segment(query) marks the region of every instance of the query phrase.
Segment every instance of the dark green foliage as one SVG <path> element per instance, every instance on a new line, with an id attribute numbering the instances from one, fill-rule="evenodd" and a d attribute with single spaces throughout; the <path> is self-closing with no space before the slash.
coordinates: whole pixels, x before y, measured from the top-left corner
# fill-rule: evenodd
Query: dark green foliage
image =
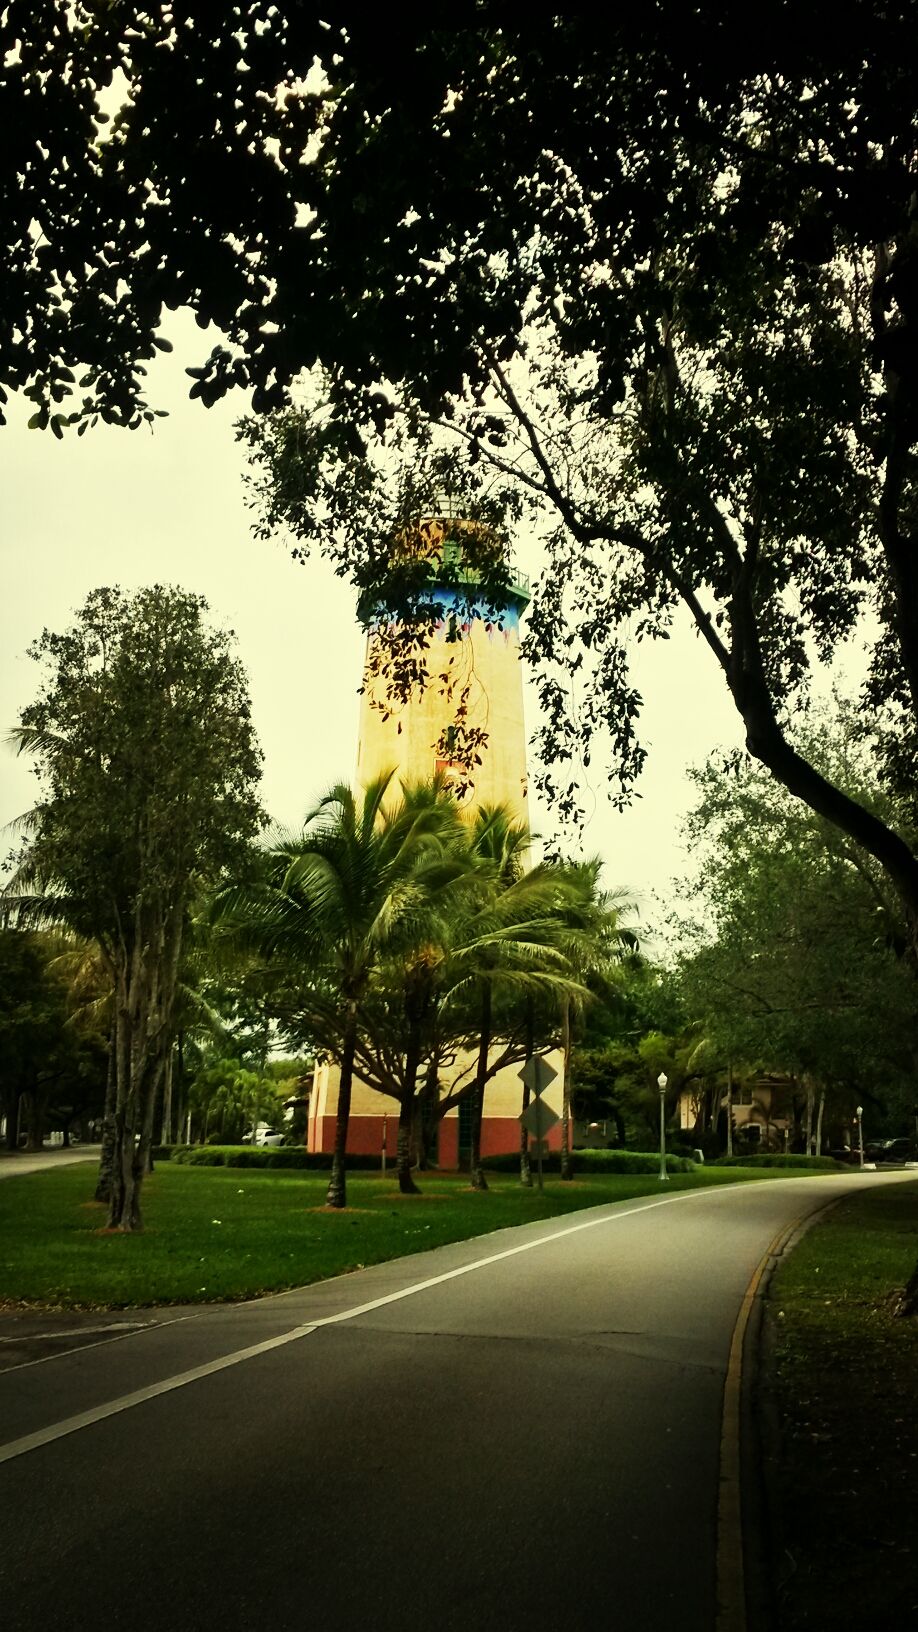
<path id="1" fill-rule="evenodd" d="M 575 1177 L 578 1173 L 587 1174 L 612 1173 L 624 1174 L 658 1173 L 660 1164 L 659 1154 L 621 1150 L 589 1150 L 575 1149 L 572 1154 L 572 1165 Z M 519 1167 L 519 1158 L 510 1154 L 485 1158 L 483 1165 L 488 1169 L 498 1172 L 513 1172 Z M 688 1173 L 697 1171 L 697 1165 L 690 1158 L 666 1155 L 667 1173 Z M 557 1173 L 560 1169 L 559 1155 L 552 1153 L 545 1160 L 544 1166 L 547 1173 Z"/>
<path id="2" fill-rule="evenodd" d="M 57 922 L 97 944 L 114 996 L 115 1041 L 114 1148 L 110 1191 L 112 1227 L 128 1231 L 141 1225 L 140 1190 L 153 1130 L 154 1111 L 177 1026 L 179 971 L 192 900 L 203 879 L 216 882 L 227 869 L 244 873 L 261 816 L 254 794 L 261 758 L 252 730 L 246 680 L 225 632 L 207 626 L 204 599 L 183 590 L 155 585 L 129 596 L 117 588 L 94 590 L 65 633 L 44 632 L 30 653 L 43 667 L 41 688 L 15 735 L 21 751 L 32 754 L 40 781 L 40 798 L 29 817 L 28 842 L 8 893 L 8 908 L 26 922 Z"/>
<path id="3" fill-rule="evenodd" d="M 763 1168 L 788 1168 L 828 1172 L 851 1171 L 844 1165 L 827 1156 L 808 1156 L 801 1154 L 759 1153 L 747 1155 L 721 1156 L 708 1164 L 720 1167 Z"/>
<path id="4" fill-rule="evenodd" d="M 333 1164 L 333 1152 L 309 1153 L 304 1148 L 227 1146 L 180 1147 L 173 1150 L 172 1160 L 179 1165 L 293 1170 L 330 1171 Z M 346 1159 L 347 1170 L 378 1172 L 381 1158 L 371 1155 L 348 1155 Z"/>
<path id="5" fill-rule="evenodd" d="M 681 924 L 680 988 L 686 1009 L 698 1019 L 712 1059 L 796 1078 L 827 1093 L 827 1126 L 841 1116 L 849 1120 L 858 1101 L 907 1116 L 913 1102 L 918 995 L 901 904 L 872 856 L 793 800 L 761 770 L 750 765 L 727 770 L 713 762 L 693 776 L 700 796 L 688 824 L 688 836 L 698 867 L 696 881 L 683 892 L 689 903 Z M 802 734 L 807 757 L 859 800 L 905 828 L 902 808 L 872 784 L 870 760 L 852 739 L 852 721 L 844 715 L 811 720 Z"/>
<path id="6" fill-rule="evenodd" d="M 7 1118 L 7 1146 L 14 1148 L 18 1116 L 20 1135 L 28 1135 L 30 1145 L 39 1148 L 47 1125 L 67 1129 L 80 1118 L 102 1116 L 106 1067 L 106 1041 L 70 994 L 64 968 L 67 961 L 68 943 L 48 933 L 32 933 L 0 923 L 0 1110 Z"/>

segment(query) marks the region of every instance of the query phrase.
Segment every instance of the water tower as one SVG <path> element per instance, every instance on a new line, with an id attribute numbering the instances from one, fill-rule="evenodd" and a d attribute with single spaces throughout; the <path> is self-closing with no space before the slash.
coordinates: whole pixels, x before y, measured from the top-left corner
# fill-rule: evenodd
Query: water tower
<path id="1" fill-rule="evenodd" d="M 490 529 L 455 512 L 448 499 L 439 499 L 430 514 L 419 516 L 393 546 L 393 563 L 419 565 L 426 616 L 414 646 L 420 678 L 397 700 L 391 695 L 389 653 L 411 626 L 378 624 L 368 635 L 358 734 L 357 783 L 362 791 L 377 775 L 395 768 L 397 786 L 429 781 L 438 770 L 460 785 L 462 808 L 504 804 L 516 821 L 528 824 L 527 771 L 519 623 L 530 598 L 528 578 L 509 566 L 504 542 Z M 395 1155 L 398 1105 L 356 1078 L 353 1085 L 348 1144 L 350 1153 Z M 482 1152 L 487 1155 L 519 1150 L 521 1089 L 518 1064 L 500 1070 L 488 1085 L 482 1129 Z M 339 1072 L 331 1062 L 317 1067 L 310 1105 L 308 1139 L 310 1151 L 333 1149 Z M 467 1156 L 470 1133 L 469 1102 L 449 1111 L 439 1126 L 439 1161 L 446 1169 L 462 1164 Z M 484 734 L 477 764 L 456 763 L 449 748 L 458 706 L 464 707 L 464 731 Z M 560 1132 L 554 1129 L 548 1141 L 557 1147 Z M 461 1075 L 469 1063 L 459 1060 L 454 1067 Z"/>
<path id="2" fill-rule="evenodd" d="M 463 806 L 505 804 L 517 821 L 528 822 L 526 745 L 520 655 L 520 618 L 530 600 L 528 577 L 507 566 L 506 549 L 490 528 L 457 515 L 449 498 L 440 498 L 396 547 L 427 563 L 428 577 L 422 594 L 430 620 L 419 661 L 424 678 L 401 700 L 393 700 L 387 682 L 386 630 L 370 630 L 358 733 L 357 783 L 363 789 L 383 771 L 394 767 L 401 785 L 426 781 L 438 770 L 463 787 Z M 480 764 L 463 765 L 461 751 L 450 749 L 461 708 L 460 732 L 477 739 L 481 732 Z M 483 555 L 492 560 L 500 555 L 499 588 L 488 573 L 488 589 L 483 588 Z"/>

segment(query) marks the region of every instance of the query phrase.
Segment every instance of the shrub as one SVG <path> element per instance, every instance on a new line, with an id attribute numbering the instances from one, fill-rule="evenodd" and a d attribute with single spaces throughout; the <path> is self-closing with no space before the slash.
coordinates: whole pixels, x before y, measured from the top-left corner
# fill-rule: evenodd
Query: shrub
<path id="1" fill-rule="evenodd" d="M 658 1152 L 638 1152 L 622 1149 L 606 1150 L 583 1150 L 573 1152 L 576 1171 L 587 1173 L 655 1173 L 659 1172 L 660 1158 Z M 678 1155 L 666 1154 L 666 1169 L 668 1173 L 689 1173 L 695 1171 L 696 1165 L 690 1158 Z"/>
<path id="2" fill-rule="evenodd" d="M 199 1165 L 254 1169 L 258 1168 L 330 1171 L 332 1164 L 332 1152 L 309 1153 L 303 1147 L 194 1146 L 176 1148 L 172 1157 L 173 1162 L 185 1165 Z M 351 1155 L 346 1158 L 347 1170 L 380 1171 L 380 1157 L 375 1155 Z"/>
<path id="3" fill-rule="evenodd" d="M 331 1154 L 326 1157 L 325 1153 L 309 1153 L 302 1147 L 276 1147 L 265 1152 L 268 1158 L 266 1165 L 270 1168 L 286 1168 L 331 1167 Z M 322 1157 L 321 1164 L 316 1159 L 317 1155 Z"/>
<path id="4" fill-rule="evenodd" d="M 793 1168 L 810 1171 L 839 1171 L 845 1166 L 829 1156 L 812 1156 L 800 1154 L 763 1152 L 754 1154 L 726 1156 L 718 1157 L 711 1165 L 735 1167 L 758 1167 Z"/>
<path id="5" fill-rule="evenodd" d="M 583 1149 L 572 1152 L 572 1167 L 576 1173 L 657 1173 L 659 1169 L 659 1154 L 621 1150 L 590 1150 Z M 484 1158 L 483 1167 L 499 1172 L 518 1172 L 520 1159 L 517 1152 Z M 667 1154 L 666 1165 L 668 1173 L 693 1172 L 696 1164 L 687 1158 Z M 554 1175 L 560 1172 L 560 1156 L 552 1152 L 543 1162 L 543 1171 Z"/>

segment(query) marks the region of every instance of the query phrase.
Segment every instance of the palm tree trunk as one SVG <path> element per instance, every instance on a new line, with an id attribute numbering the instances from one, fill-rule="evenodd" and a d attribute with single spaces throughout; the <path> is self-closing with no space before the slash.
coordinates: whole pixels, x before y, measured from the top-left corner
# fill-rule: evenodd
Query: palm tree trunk
<path id="1" fill-rule="evenodd" d="M 420 1041 L 417 1027 L 410 1024 L 405 1057 L 405 1075 L 400 1099 L 397 1142 L 397 1172 L 400 1193 L 416 1195 L 420 1192 L 411 1175 L 411 1128 L 414 1109 L 417 1076 L 420 1059 Z"/>
<path id="2" fill-rule="evenodd" d="M 430 1166 L 436 1128 L 438 1093 L 439 1086 L 438 1061 L 436 1051 L 429 1060 L 426 1071 L 424 1087 L 420 1098 L 418 1124 L 418 1168 L 424 1172 Z"/>
<path id="3" fill-rule="evenodd" d="M 357 1003 L 351 999 L 347 1004 L 340 1071 L 335 1142 L 331 1174 L 325 1203 L 331 1208 L 342 1208 L 346 1206 L 346 1150 L 353 1080 L 353 1067 L 357 1041 L 358 1019 Z"/>
<path id="4" fill-rule="evenodd" d="M 533 1184 L 529 1148 L 529 1135 L 526 1126 L 521 1121 L 520 1132 L 520 1182 L 523 1187 L 531 1188 Z M 532 1058 L 534 1047 L 534 1014 L 532 998 L 528 996 L 526 1008 L 526 1029 L 525 1040 L 526 1064 Z M 531 1091 L 528 1082 L 523 1080 L 521 1112 L 525 1114 L 530 1102 Z"/>
<path id="5" fill-rule="evenodd" d="M 815 1140 L 815 1153 L 820 1156 L 823 1151 L 823 1126 L 825 1103 L 825 1087 L 821 1086 L 819 1092 Z"/>
<path id="6" fill-rule="evenodd" d="M 529 1134 L 525 1126 L 521 1121 L 520 1132 L 520 1182 L 523 1187 L 531 1188 L 533 1184 L 529 1146 Z M 524 1082 L 522 1091 L 521 1108 L 521 1114 L 525 1113 L 529 1106 L 531 1093 L 528 1083 Z"/>
<path id="7" fill-rule="evenodd" d="M 470 1164 L 470 1186 L 477 1190 L 487 1190 L 488 1186 L 482 1166 L 481 1139 L 485 1087 L 487 1079 L 491 1034 L 491 989 L 489 981 L 484 981 L 482 990 L 481 1025 L 480 1041 L 472 1106 Z"/>
<path id="8" fill-rule="evenodd" d="M 562 1181 L 570 1181 L 573 1177 L 573 1172 L 570 1148 L 570 1103 L 572 1035 L 571 1026 L 571 1003 L 569 998 L 565 998 L 562 1007 L 562 1029 L 563 1063 L 561 1145 L 560 1160 L 560 1172 Z"/>

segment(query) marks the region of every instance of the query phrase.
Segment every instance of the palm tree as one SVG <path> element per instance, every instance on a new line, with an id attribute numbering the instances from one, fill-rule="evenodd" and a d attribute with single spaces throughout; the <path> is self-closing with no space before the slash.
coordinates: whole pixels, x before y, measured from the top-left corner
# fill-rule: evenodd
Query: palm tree
<path id="1" fill-rule="evenodd" d="M 481 1161 L 481 1134 L 486 1084 L 496 1068 L 490 1057 L 498 1027 L 495 1004 L 498 997 L 524 1001 L 523 1027 L 527 1030 L 533 1000 L 540 993 L 573 994 L 581 991 L 558 944 L 554 920 L 559 888 L 557 870 L 544 865 L 525 872 L 524 866 L 531 840 L 527 827 L 514 821 L 505 806 L 482 807 L 476 814 L 469 845 L 476 862 L 464 903 L 465 919 L 451 949 L 447 991 L 452 1003 L 471 990 L 477 1007 L 477 1054 L 472 1096 L 470 1171 L 473 1189 L 488 1189 Z"/>
<path id="2" fill-rule="evenodd" d="M 622 914 L 634 909 L 621 892 L 602 891 L 600 887 L 602 861 L 595 857 L 580 862 L 563 864 L 556 869 L 560 888 L 556 910 L 559 942 L 572 969 L 582 981 L 603 986 L 613 979 L 623 960 L 637 952 L 637 939 L 633 931 L 621 922 Z M 570 1149 L 571 1062 L 574 1018 L 580 1003 L 573 990 L 561 992 L 561 1039 L 563 1058 L 561 1175 L 565 1181 L 573 1177 Z"/>
<path id="3" fill-rule="evenodd" d="M 267 878 L 261 885 L 222 893 L 216 911 L 268 953 L 281 956 L 307 975 L 317 999 L 316 1016 L 325 1026 L 327 1043 L 337 1060 L 340 1073 L 334 1154 L 326 1203 L 336 1209 L 346 1205 L 345 1158 L 355 1060 L 362 1017 L 375 973 L 386 953 L 417 938 L 428 916 L 430 891 L 424 868 L 444 855 L 455 819 L 444 800 L 408 797 L 394 803 L 389 795 L 394 771 L 373 780 L 361 798 L 342 782 L 330 789 L 308 817 L 301 836 L 276 838 L 267 856 Z"/>

